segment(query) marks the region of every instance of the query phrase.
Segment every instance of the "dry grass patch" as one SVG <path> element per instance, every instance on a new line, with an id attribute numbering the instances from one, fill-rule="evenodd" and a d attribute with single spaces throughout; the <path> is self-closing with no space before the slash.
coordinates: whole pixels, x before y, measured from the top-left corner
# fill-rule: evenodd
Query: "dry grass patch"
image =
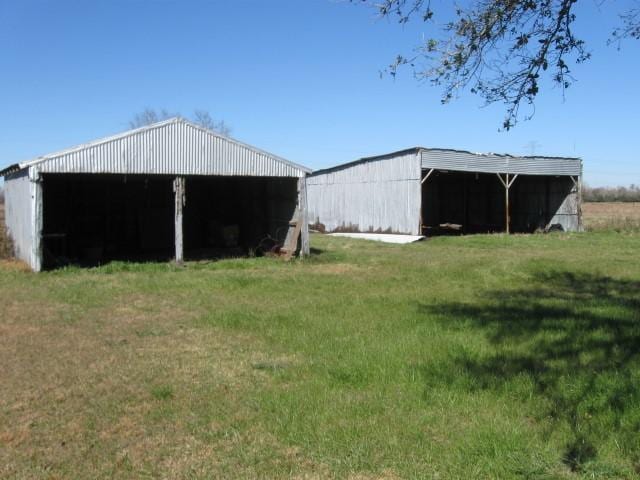
<path id="1" fill-rule="evenodd" d="M 331 275 L 335 275 L 352 274 L 361 271 L 365 270 L 364 268 L 353 264 L 341 263 L 329 263 L 325 264 L 319 264 L 313 265 L 310 269 L 311 272 L 315 273 Z"/>
<path id="2" fill-rule="evenodd" d="M 13 254 L 13 248 L 9 238 L 8 238 L 6 229 L 5 224 L 5 207 L 4 202 L 0 202 L 0 259 L 6 259 L 10 258 Z"/>
<path id="3" fill-rule="evenodd" d="M 583 213 L 585 228 L 590 231 L 611 230 L 625 231 L 634 230 L 640 230 L 640 202 L 586 202 L 583 206 Z"/>
<path id="4" fill-rule="evenodd" d="M 72 322 L 55 321 L 68 315 L 69 305 L 11 303 L 6 310 L 0 330 L 0 381 L 0 477 L 126 478 L 146 475 L 174 478 L 223 476 L 237 468 L 238 457 L 277 458 L 281 461 L 286 455 L 265 452 L 285 451 L 257 422 L 249 429 L 255 415 L 245 402 L 248 392 L 268 382 L 270 377 L 253 367 L 269 358 L 258 339 L 248 334 L 232 334 L 213 328 L 193 327 L 193 319 L 202 312 L 149 296 L 130 294 L 114 300 L 114 306 L 88 309 Z M 261 463 L 247 461 L 242 477 L 256 477 Z M 279 358 L 277 362 L 290 362 L 294 360 Z"/>

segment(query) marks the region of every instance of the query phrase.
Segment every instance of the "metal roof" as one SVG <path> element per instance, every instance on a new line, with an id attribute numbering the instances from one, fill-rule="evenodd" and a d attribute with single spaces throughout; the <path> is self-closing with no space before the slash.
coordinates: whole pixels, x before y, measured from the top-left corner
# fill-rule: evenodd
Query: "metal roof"
<path id="1" fill-rule="evenodd" d="M 184 119 L 177 117 L 132 130 L 10 166 L 0 171 L 1 176 L 26 168 L 33 167 L 40 172 L 49 173 L 106 173 L 196 175 L 278 176 L 283 177 L 301 177 L 312 170 L 246 144 L 203 128 Z"/>
<path id="2" fill-rule="evenodd" d="M 482 154 L 465 151 L 445 149 L 421 149 L 421 164 L 423 169 L 430 168 L 459 171 L 487 173 L 504 173 L 530 175 L 565 175 L 580 176 L 582 171 L 582 162 L 580 158 L 537 156 L 515 156 L 507 154 Z"/>
<path id="3" fill-rule="evenodd" d="M 477 173 L 503 173 L 541 175 L 581 175 L 582 169 L 582 159 L 575 157 L 538 156 L 516 156 L 508 154 L 478 153 L 462 150 L 419 147 L 410 148 L 376 156 L 364 157 L 354 161 L 323 169 L 314 171 L 311 176 L 321 175 L 353 166 L 362 163 L 400 156 L 410 153 L 419 153 L 422 168 L 431 168 L 444 170 L 465 171 Z"/>

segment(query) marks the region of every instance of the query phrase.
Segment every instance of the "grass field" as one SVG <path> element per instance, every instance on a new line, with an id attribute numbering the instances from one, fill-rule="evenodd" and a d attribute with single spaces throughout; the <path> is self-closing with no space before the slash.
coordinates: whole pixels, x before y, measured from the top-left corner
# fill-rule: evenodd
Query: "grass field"
<path id="1" fill-rule="evenodd" d="M 640 478 L 640 233 L 608 233 L 443 237 L 404 247 L 313 235 L 314 257 L 289 264 L 266 258 L 188 264 L 184 269 L 165 264 L 112 264 L 96 269 L 67 269 L 35 275 L 8 260 L 0 265 L 0 478 L 546 478 Z"/>
<path id="2" fill-rule="evenodd" d="M 585 226 L 588 230 L 595 231 L 605 231 L 609 230 L 620 231 L 640 231 L 640 202 L 586 202 L 583 207 L 583 213 Z"/>

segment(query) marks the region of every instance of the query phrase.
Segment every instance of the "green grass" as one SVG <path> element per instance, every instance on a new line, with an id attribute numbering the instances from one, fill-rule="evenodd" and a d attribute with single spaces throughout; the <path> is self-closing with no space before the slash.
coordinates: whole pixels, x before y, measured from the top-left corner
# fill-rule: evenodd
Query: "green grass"
<path id="1" fill-rule="evenodd" d="M 308 260 L 289 263 L 263 258 L 188 264 L 184 269 L 165 264 L 113 264 L 90 270 L 72 268 L 36 275 L 5 268 L 0 271 L 0 301 L 5 309 L 0 327 L 0 476 L 24 478 L 63 477 L 292 478 L 638 478 L 640 470 L 640 234 L 595 233 L 438 238 L 405 247 L 314 235 L 315 254 Z"/>

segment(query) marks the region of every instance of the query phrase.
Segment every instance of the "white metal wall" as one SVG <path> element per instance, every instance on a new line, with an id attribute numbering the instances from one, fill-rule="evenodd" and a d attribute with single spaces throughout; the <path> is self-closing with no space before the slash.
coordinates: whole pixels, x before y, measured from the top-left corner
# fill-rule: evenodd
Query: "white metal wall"
<path id="1" fill-rule="evenodd" d="M 23 170 L 6 176 L 4 185 L 5 191 L 5 220 L 8 233 L 13 244 L 15 256 L 32 266 L 33 231 L 32 210 L 32 187 L 28 169 Z"/>
<path id="2" fill-rule="evenodd" d="M 341 168 L 323 172 L 307 177 L 308 214 L 310 223 L 322 223 L 327 231 L 343 230 L 355 230 L 363 232 L 382 231 L 389 231 L 397 233 L 418 234 L 421 204 L 420 177 L 421 171 L 419 154 L 414 152 L 365 161 Z"/>
<path id="3" fill-rule="evenodd" d="M 566 184 L 572 184 L 572 180 L 563 176 L 558 178 L 553 178 L 550 185 L 550 193 L 551 197 L 561 201 L 560 205 L 550 221 L 548 225 L 559 224 L 562 226 L 564 231 L 581 231 L 581 226 L 580 197 L 577 184 L 572 187 L 570 193 L 566 194 Z"/>

